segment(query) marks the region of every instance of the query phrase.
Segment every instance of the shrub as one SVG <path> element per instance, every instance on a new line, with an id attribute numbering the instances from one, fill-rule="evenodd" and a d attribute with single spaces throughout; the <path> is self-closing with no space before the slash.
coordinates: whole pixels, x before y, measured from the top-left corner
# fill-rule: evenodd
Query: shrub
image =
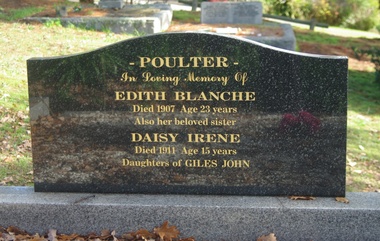
<path id="1" fill-rule="evenodd" d="M 262 0 L 264 9 L 265 12 L 271 14 L 290 17 L 299 19 L 308 20 L 315 18 L 318 22 L 322 22 L 331 25 L 343 25 L 347 27 L 365 30 L 369 30 L 378 24 L 379 8 L 379 3 L 375 0 Z"/>
<path id="2" fill-rule="evenodd" d="M 355 56 L 358 59 L 360 59 L 364 56 L 368 56 L 373 64 L 375 65 L 375 82 L 379 84 L 380 84 L 380 49 L 374 47 L 369 49 L 359 49 L 354 47 L 351 49 L 353 49 Z"/>
<path id="3" fill-rule="evenodd" d="M 373 1 L 369 1 L 367 2 L 361 3 L 357 3 L 352 5 L 353 10 L 349 17 L 345 19 L 343 25 L 350 28 L 358 29 L 367 31 L 375 27 L 379 20 L 379 13 L 378 6 L 374 6 L 376 5 L 370 2 L 374 2 Z"/>

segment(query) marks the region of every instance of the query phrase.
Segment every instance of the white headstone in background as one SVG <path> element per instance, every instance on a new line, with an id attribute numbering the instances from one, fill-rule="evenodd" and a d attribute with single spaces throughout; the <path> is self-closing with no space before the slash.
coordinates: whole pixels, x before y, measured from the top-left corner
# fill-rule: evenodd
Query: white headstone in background
<path id="1" fill-rule="evenodd" d="M 262 2 L 202 2 L 201 7 L 201 22 L 211 24 L 223 23 L 232 24 L 262 24 Z"/>
<path id="2" fill-rule="evenodd" d="M 122 8 L 124 5 L 124 1 L 122 0 L 100 0 L 98 6 L 101 8 Z"/>

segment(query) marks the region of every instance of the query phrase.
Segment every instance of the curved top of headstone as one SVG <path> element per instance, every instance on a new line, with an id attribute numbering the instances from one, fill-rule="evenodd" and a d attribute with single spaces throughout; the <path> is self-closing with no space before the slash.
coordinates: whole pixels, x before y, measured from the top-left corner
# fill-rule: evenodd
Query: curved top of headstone
<path id="1" fill-rule="evenodd" d="M 186 32 L 158 33 L 155 34 L 131 38 L 86 52 L 66 56 L 62 56 L 38 58 L 31 58 L 34 59 L 49 59 L 73 56 L 105 50 L 110 51 L 123 48 L 128 48 L 128 52 L 125 54 L 133 54 L 133 52 L 138 52 L 142 51 L 146 52 L 153 51 L 152 53 L 159 51 L 163 51 L 162 53 L 171 53 L 171 49 L 173 53 L 178 53 L 178 51 L 186 52 L 190 49 L 194 49 L 198 46 L 204 50 L 202 51 L 220 51 L 221 53 L 226 52 L 230 54 L 234 53 L 229 51 L 236 48 L 236 50 L 245 48 L 254 49 L 262 49 L 262 51 L 276 52 L 280 52 L 308 57 L 339 59 L 347 59 L 347 56 L 327 55 L 323 55 L 299 52 L 279 48 L 268 45 L 252 40 L 235 36 L 230 36 L 223 34 L 208 32 L 193 32 L 190 31 Z"/>

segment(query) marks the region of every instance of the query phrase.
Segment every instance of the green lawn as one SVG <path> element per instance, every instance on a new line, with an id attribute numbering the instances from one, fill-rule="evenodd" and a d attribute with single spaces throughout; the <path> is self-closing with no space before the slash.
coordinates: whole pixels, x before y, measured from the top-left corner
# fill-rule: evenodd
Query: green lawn
<path id="1" fill-rule="evenodd" d="M 28 102 L 28 94 L 26 64 L 26 60 L 33 57 L 44 57 L 73 54 L 91 50 L 129 38 L 131 36 L 87 31 L 73 28 L 49 27 L 42 25 L 29 25 L 20 23 L 0 22 L 0 51 L 2 55 L 0 59 L 0 185 L 32 185 L 32 165 Z"/>

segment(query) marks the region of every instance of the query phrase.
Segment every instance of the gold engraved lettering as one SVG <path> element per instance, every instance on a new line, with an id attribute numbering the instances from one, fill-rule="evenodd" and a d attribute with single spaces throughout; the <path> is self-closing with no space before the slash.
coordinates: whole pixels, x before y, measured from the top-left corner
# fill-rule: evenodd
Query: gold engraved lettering
<path id="1" fill-rule="evenodd" d="M 149 143 L 154 142 L 176 142 L 176 139 L 179 134 L 177 133 L 131 133 L 131 141 L 134 142 L 145 142 Z"/>
<path id="2" fill-rule="evenodd" d="M 245 102 L 255 101 L 255 92 L 202 92 L 198 93 L 188 92 L 184 92 L 176 91 L 175 90 L 174 95 L 176 101 L 247 101 Z"/>
<path id="3" fill-rule="evenodd" d="M 140 117 L 137 117 L 134 123 L 134 125 L 153 125 L 155 124 L 154 120 L 143 118 L 145 117 L 138 118 Z"/>
<path id="4" fill-rule="evenodd" d="M 240 134 L 209 134 L 211 133 L 203 134 L 197 133 L 187 134 L 188 138 L 188 142 L 195 143 L 240 143 Z"/>
<path id="5" fill-rule="evenodd" d="M 235 155 L 237 154 L 237 150 L 235 149 L 212 149 L 212 156 L 219 155 Z"/>
<path id="6" fill-rule="evenodd" d="M 193 168 L 199 167 L 214 168 L 218 166 L 217 161 L 218 160 L 185 160 L 185 166 L 188 167 L 195 167 Z"/>
<path id="7" fill-rule="evenodd" d="M 203 119 L 199 120 L 195 120 L 186 118 L 182 119 L 177 119 L 179 118 L 175 117 L 174 122 L 175 125 L 193 125 L 208 126 L 209 121 L 208 118 Z"/>
<path id="8" fill-rule="evenodd" d="M 234 120 L 221 119 L 215 118 L 217 119 L 211 120 L 211 125 L 214 126 L 231 126 L 236 125 L 234 124 L 238 121 Z"/>
<path id="9" fill-rule="evenodd" d="M 119 79 L 123 82 L 136 82 L 137 80 L 137 78 L 133 76 L 131 76 L 127 73 L 129 72 L 125 72 L 124 74 L 123 72 L 121 79 Z"/>
<path id="10" fill-rule="evenodd" d="M 158 117 L 157 118 L 157 125 L 171 125 L 173 120 L 161 119 Z"/>
<path id="11" fill-rule="evenodd" d="M 165 101 L 166 99 L 166 92 L 146 91 L 136 91 L 138 92 L 132 91 L 115 91 L 115 100 L 123 100 L 127 101 L 136 100 L 148 100 L 161 101 Z"/>
<path id="12" fill-rule="evenodd" d="M 196 113 L 198 112 L 198 108 L 196 107 L 187 107 L 183 105 L 182 106 L 180 112 L 191 114 Z"/>
<path id="13" fill-rule="evenodd" d="M 197 149 L 183 147 L 182 152 L 182 154 L 185 154 L 190 156 L 195 155 L 199 153 L 199 150 Z"/>
<path id="14" fill-rule="evenodd" d="M 170 163 L 167 161 L 159 161 L 146 159 L 142 161 L 138 160 L 132 160 L 126 158 L 122 159 L 123 165 L 123 166 L 138 167 L 143 167 L 141 168 L 148 167 L 166 167 L 170 166 Z"/>
<path id="15" fill-rule="evenodd" d="M 250 161 L 248 160 L 223 160 L 223 163 L 222 168 L 249 168 L 250 166 Z"/>
<path id="16" fill-rule="evenodd" d="M 152 105 L 148 106 L 138 105 L 133 105 L 133 112 L 143 112 L 150 113 L 154 112 L 154 106 Z"/>
<path id="17" fill-rule="evenodd" d="M 179 82 L 179 77 L 177 76 L 168 76 L 164 75 L 158 76 L 153 76 L 151 72 L 144 72 L 143 74 L 142 72 L 143 82 L 169 82 L 173 84 L 175 86 L 177 86 Z"/>
<path id="18" fill-rule="evenodd" d="M 135 154 L 156 154 L 156 148 L 155 146 L 151 147 L 141 146 L 135 146 Z"/>
<path id="19" fill-rule="evenodd" d="M 195 73 L 193 72 L 189 72 L 188 77 L 185 81 L 192 82 L 221 82 L 222 86 L 226 86 L 229 80 L 229 77 L 227 76 L 195 76 Z"/>
<path id="20" fill-rule="evenodd" d="M 214 57 L 187 57 L 189 58 L 181 57 L 152 57 L 154 58 L 144 56 L 139 58 L 139 62 L 140 68 L 145 68 L 149 65 L 155 68 L 163 68 L 161 67 L 173 68 L 177 67 L 182 68 L 187 68 L 192 67 L 197 68 L 199 67 L 204 68 L 208 68 L 212 67 L 221 68 L 221 67 L 225 68 L 229 66 L 227 57 L 220 57 L 222 56 Z"/>
<path id="21" fill-rule="evenodd" d="M 214 113 L 237 113 L 237 108 L 235 107 L 213 107 L 212 109 Z"/>

